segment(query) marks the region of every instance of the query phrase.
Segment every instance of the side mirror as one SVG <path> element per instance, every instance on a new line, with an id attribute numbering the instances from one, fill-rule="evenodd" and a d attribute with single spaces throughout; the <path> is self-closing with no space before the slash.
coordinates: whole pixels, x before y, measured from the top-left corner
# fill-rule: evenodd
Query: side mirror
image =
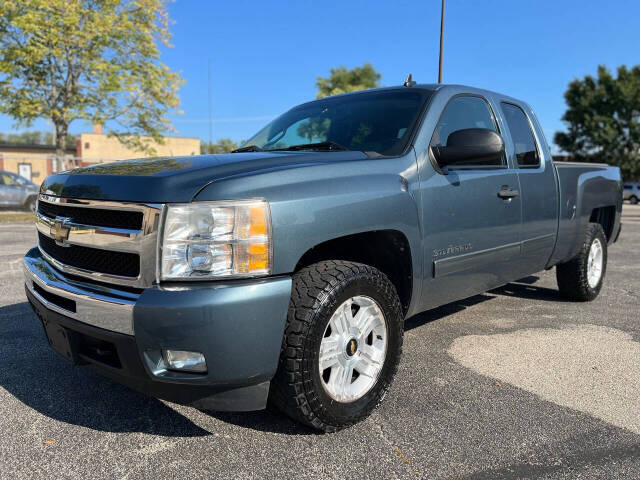
<path id="1" fill-rule="evenodd" d="M 493 165 L 501 165 L 503 160 L 504 148 L 504 142 L 499 134 L 489 129 L 477 128 L 472 128 L 468 129 L 463 129 L 452 132 L 448 137 L 446 146 L 436 146 L 431 148 L 434 157 L 439 167 L 454 166 Z"/>

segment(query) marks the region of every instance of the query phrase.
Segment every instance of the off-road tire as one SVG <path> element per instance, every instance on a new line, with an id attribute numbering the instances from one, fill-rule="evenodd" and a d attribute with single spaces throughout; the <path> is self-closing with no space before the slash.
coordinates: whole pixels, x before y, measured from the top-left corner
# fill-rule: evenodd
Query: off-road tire
<path id="1" fill-rule="evenodd" d="M 576 301 L 590 301 L 595 299 L 598 295 L 601 289 L 605 277 L 607 261 L 607 240 L 601 225 L 596 223 L 589 223 L 586 229 L 581 247 L 578 255 L 568 262 L 556 265 L 556 276 L 559 289 L 562 296 L 568 299 Z M 589 252 L 592 244 L 597 238 L 600 242 L 603 249 L 603 264 L 602 271 L 599 282 L 592 288 L 589 284 L 587 274 Z"/>
<path id="2" fill-rule="evenodd" d="M 293 276 L 292 292 L 278 369 L 271 383 L 270 402 L 283 412 L 295 420 L 325 432 L 333 432 L 361 421 L 382 401 L 390 386 L 397 369 L 401 355 L 403 336 L 403 311 L 395 287 L 383 273 L 368 265 L 343 261 L 323 261 L 302 269 Z M 329 396 L 323 387 L 318 366 L 320 343 L 329 320 L 337 308 L 345 301 L 356 295 L 365 295 L 375 300 L 384 314 L 388 336 L 385 360 L 376 382 L 366 394 L 357 400 L 347 403 L 336 401 Z"/>

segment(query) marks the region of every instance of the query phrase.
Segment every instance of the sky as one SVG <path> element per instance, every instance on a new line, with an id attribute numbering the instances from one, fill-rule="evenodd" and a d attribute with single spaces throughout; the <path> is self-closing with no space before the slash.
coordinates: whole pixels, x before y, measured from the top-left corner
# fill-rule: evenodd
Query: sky
<path id="1" fill-rule="evenodd" d="M 248 138 L 272 119 L 295 105 L 316 97 L 316 77 L 328 75 L 331 68 L 343 65 L 350 68 L 369 62 L 381 73 L 383 86 L 400 85 L 409 72 L 418 83 L 437 82 L 440 17 L 440 0 L 399 1 L 379 0 L 292 0 L 250 1 L 177 0 L 169 4 L 173 48 L 163 48 L 162 59 L 172 70 L 180 72 L 186 83 L 180 90 L 182 115 L 170 117 L 178 135 L 209 139 L 207 66 L 211 65 L 212 136 L 214 140 L 228 136 L 237 141 Z M 589 74 L 594 75 L 600 63 L 613 70 L 622 63 L 630 66 L 640 64 L 640 1 L 544 0 L 446 0 L 443 82 L 468 85 L 498 91 L 526 101 L 534 108 L 550 143 L 555 131 L 564 128 L 561 118 L 565 110 L 563 94 L 569 82 Z M 12 131 L 13 120 L 0 115 L 0 132 Z M 76 121 L 70 127 L 72 134 L 90 130 L 91 125 Z M 31 129 L 51 129 L 45 121 L 37 121 Z"/>

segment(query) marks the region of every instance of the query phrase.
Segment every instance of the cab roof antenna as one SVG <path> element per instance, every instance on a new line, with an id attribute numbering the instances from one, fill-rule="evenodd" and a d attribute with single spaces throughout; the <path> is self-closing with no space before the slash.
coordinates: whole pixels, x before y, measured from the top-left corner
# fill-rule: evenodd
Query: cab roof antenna
<path id="1" fill-rule="evenodd" d="M 405 80 L 404 84 L 402 84 L 406 87 L 411 87 L 416 85 L 416 80 L 415 82 L 412 78 L 412 74 L 410 73 L 409 73 Z"/>

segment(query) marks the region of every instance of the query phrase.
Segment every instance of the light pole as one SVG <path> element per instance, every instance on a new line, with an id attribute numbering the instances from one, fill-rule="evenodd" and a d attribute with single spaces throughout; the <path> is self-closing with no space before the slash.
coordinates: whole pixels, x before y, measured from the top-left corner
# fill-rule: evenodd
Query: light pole
<path id="1" fill-rule="evenodd" d="M 440 43 L 439 60 L 438 83 L 442 83 L 442 71 L 443 49 L 443 42 L 444 20 L 445 4 L 445 0 L 442 0 L 441 11 L 441 15 L 440 38 Z"/>
<path id="2" fill-rule="evenodd" d="M 212 103 L 211 80 L 211 58 L 208 61 L 208 74 L 207 78 L 208 94 L 208 116 L 209 138 L 209 144 L 208 148 L 211 148 L 212 142 Z"/>

